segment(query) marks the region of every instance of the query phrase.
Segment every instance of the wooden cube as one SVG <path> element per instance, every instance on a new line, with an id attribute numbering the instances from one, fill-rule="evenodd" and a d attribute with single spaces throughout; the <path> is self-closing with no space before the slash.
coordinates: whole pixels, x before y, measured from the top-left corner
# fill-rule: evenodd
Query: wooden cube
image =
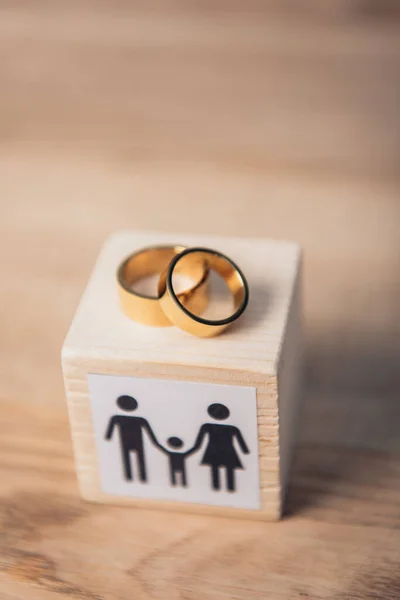
<path id="1" fill-rule="evenodd" d="M 296 428 L 296 420 L 301 393 L 300 250 L 294 243 L 267 240 L 133 232 L 121 232 L 111 236 L 103 248 L 63 346 L 62 361 L 78 480 L 82 497 L 90 501 L 215 514 L 255 519 L 278 519 L 282 513 Z M 116 280 L 116 268 L 127 255 L 143 247 L 171 243 L 214 248 L 233 258 L 248 278 L 250 297 L 248 308 L 240 320 L 218 337 L 206 339 L 194 337 L 175 327 L 154 328 L 138 324 L 127 318 L 120 310 Z M 216 404 L 224 406 L 225 413 L 218 416 L 211 407 Z"/>

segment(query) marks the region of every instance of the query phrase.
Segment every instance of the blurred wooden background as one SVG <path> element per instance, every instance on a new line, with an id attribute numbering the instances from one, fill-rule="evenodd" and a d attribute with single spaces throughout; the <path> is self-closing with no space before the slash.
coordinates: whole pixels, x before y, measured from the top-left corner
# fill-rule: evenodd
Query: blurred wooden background
<path id="1" fill-rule="evenodd" d="M 134 0 L 0 0 L 0 395 L 2 406 L 1 468 L 3 485 L 0 584 L 3 598 L 52 599 L 66 594 L 76 598 L 190 598 L 213 597 L 274 598 L 398 598 L 399 535 L 399 458 L 400 220 L 399 190 L 400 8 L 396 0 L 231 0 Z M 307 398 L 289 508 L 294 516 L 285 524 L 263 532 L 253 528 L 249 542 L 241 528 L 186 517 L 178 523 L 189 540 L 185 555 L 194 554 L 193 564 L 184 562 L 175 535 L 177 524 L 156 517 L 160 535 L 132 560 L 146 561 L 144 585 L 114 566 L 116 577 L 104 582 L 81 547 L 108 539 L 108 561 L 118 561 L 119 538 L 108 522 L 121 519 L 121 509 L 83 507 L 76 495 L 59 362 L 59 349 L 101 243 L 108 233 L 119 228 L 157 229 L 180 233 L 191 232 L 263 236 L 298 240 L 305 248 L 305 307 L 307 346 Z M 223 552 L 192 533 L 208 527 L 223 531 L 227 545 L 243 543 L 252 560 L 233 573 L 224 565 L 224 582 L 215 571 L 207 584 L 198 582 L 197 567 Z M 128 518 L 132 540 L 155 529 L 131 513 Z M 311 556 L 322 581 L 316 582 L 312 566 L 293 567 L 300 554 Z M 279 548 L 285 576 L 284 584 L 272 548 Z M 254 546 L 264 555 L 264 563 L 254 563 Z M 381 579 L 367 578 L 372 564 Z M 167 574 L 164 552 L 172 553 Z M 157 576 L 161 586 L 145 588 Z M 45 532 L 47 543 L 39 534 L 32 521 Z M 68 524 L 80 514 L 73 533 Z M 265 547 L 265 536 L 273 541 L 273 547 Z M 299 551 L 291 558 L 290 546 Z"/>

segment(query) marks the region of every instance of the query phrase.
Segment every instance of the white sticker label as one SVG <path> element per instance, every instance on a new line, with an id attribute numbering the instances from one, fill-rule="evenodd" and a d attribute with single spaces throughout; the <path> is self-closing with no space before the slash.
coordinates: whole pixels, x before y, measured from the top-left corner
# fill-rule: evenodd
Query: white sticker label
<path id="1" fill-rule="evenodd" d="M 117 376 L 89 374 L 89 386 L 102 489 L 106 494 L 251 509 L 260 509 L 256 388 Z"/>

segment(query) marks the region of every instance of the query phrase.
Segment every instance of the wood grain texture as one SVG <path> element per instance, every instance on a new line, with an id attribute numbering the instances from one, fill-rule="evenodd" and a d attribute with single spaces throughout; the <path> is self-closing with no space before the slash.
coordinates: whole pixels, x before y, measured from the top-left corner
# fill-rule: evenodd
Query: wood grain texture
<path id="1" fill-rule="evenodd" d="M 0 5 L 0 276 L 0 480 L 0 597 L 5 600 L 103 599 L 241 600 L 266 598 L 289 600 L 399 600 L 400 538 L 399 340 L 400 336 L 399 139 L 399 3 L 395 0 L 250 0 L 172 1 L 83 0 L 1 0 Z M 102 241 L 111 232 L 125 227 L 212 235 L 251 236 L 298 240 L 304 248 L 304 306 L 307 349 L 307 391 L 288 499 L 290 516 L 279 525 L 140 511 L 82 502 L 78 496 L 58 353 Z"/>
<path id="2" fill-rule="evenodd" d="M 110 237 L 102 249 L 63 346 L 62 360 L 77 472 L 81 494 L 87 500 L 155 507 L 255 519 L 278 519 L 282 512 L 282 501 L 285 496 L 295 426 L 291 424 L 297 414 L 301 395 L 299 366 L 303 352 L 298 324 L 301 281 L 299 273 L 300 250 L 295 243 L 234 238 L 135 232 L 119 232 Z M 227 385 L 256 387 L 261 509 L 256 510 L 231 509 L 185 503 L 152 501 L 106 494 L 101 487 L 88 382 L 88 373 L 116 375 Z M 121 262 L 133 252 L 159 244 L 174 244 L 177 240 L 188 247 L 203 246 L 217 249 L 237 262 L 246 275 L 250 290 L 249 306 L 240 321 L 220 336 L 206 340 L 189 335 L 177 328 L 150 328 L 129 320 L 120 309 L 116 279 L 116 272 Z"/>
<path id="3" fill-rule="evenodd" d="M 327 599 L 353 598 L 362 600 L 380 597 L 389 600 L 398 599 L 400 473 L 398 456 L 308 443 L 298 453 L 298 467 L 294 474 L 290 498 L 296 513 L 279 524 L 261 523 L 88 504 L 78 499 L 66 414 L 61 408 L 49 407 L 45 411 L 32 407 L 3 404 L 2 443 L 8 450 L 1 454 L 0 470 L 2 482 L 0 556 L 0 587 L 3 597 L 51 600 L 62 597 L 99 599 L 160 598 L 259 598 L 269 597 Z"/>
<path id="4" fill-rule="evenodd" d="M 4 143 L 28 149 L 33 142 L 51 154 L 55 144 L 64 149 L 80 148 L 80 152 L 118 157 L 127 161 L 158 156 L 237 164 L 275 169 L 300 169 L 357 176 L 367 174 L 396 177 L 400 144 L 395 130 L 390 125 L 397 115 L 399 58 L 398 47 L 399 20 L 384 18 L 369 25 L 367 2 L 313 2 L 309 9 L 290 2 L 284 11 L 255 1 L 245 8 L 225 1 L 211 2 L 202 8 L 197 2 L 156 3 L 149 8 L 144 2 L 103 4 L 99 7 L 93 0 L 79 6 L 64 0 L 56 5 L 36 1 L 19 7 L 2 2 L 0 28 L 3 50 L 0 65 L 3 85 L 0 102 Z"/>

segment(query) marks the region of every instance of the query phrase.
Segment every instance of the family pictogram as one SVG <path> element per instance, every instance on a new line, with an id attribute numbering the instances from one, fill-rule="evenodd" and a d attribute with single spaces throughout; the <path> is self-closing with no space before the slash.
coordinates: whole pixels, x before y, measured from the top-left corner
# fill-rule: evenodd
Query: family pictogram
<path id="1" fill-rule="evenodd" d="M 212 421 L 201 425 L 193 445 L 190 449 L 181 451 L 185 443 L 180 437 L 174 436 L 168 438 L 166 442 L 167 447 L 163 446 L 158 440 L 154 433 L 150 424 L 145 418 L 131 414 L 119 414 L 112 416 L 108 424 L 105 436 L 105 440 L 111 440 L 115 429 L 118 429 L 124 475 L 127 481 L 134 481 L 134 476 L 131 459 L 136 456 L 138 468 L 138 478 L 143 484 L 148 481 L 145 452 L 144 436 L 146 435 L 153 446 L 167 455 L 169 465 L 170 481 L 172 486 L 177 486 L 179 479 L 181 487 L 188 487 L 186 458 L 205 447 L 200 465 L 209 467 L 211 484 L 212 489 L 218 491 L 224 487 L 221 483 L 221 469 L 226 471 L 226 490 L 230 492 L 236 492 L 235 471 L 244 468 L 235 444 L 243 454 L 249 454 L 250 451 L 239 428 L 235 426 L 220 422 L 228 420 L 230 413 L 229 408 L 223 404 L 213 403 L 208 406 L 207 412 Z M 117 406 L 125 413 L 133 413 L 138 409 L 139 405 L 137 400 L 131 396 L 124 395 L 117 398 Z"/>

